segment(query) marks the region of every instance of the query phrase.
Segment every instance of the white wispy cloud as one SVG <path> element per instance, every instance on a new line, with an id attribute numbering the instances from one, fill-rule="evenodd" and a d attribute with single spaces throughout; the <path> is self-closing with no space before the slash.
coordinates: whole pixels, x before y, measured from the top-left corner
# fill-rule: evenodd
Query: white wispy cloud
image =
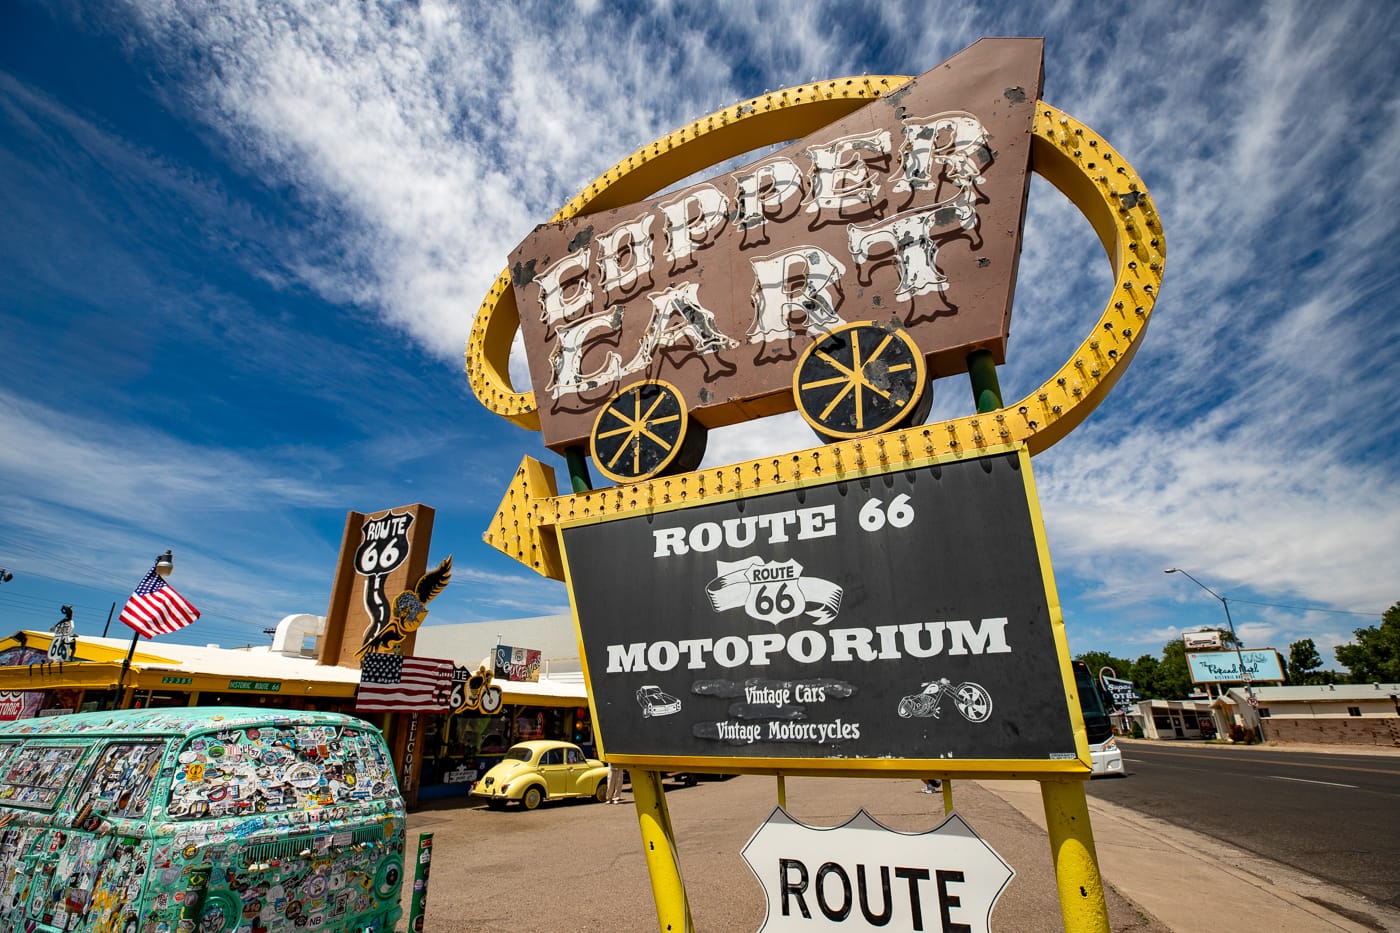
<path id="1" fill-rule="evenodd" d="M 205 120 L 250 170 L 293 188 L 313 227 L 287 236 L 297 251 L 267 272 L 379 315 L 447 365 L 457 366 L 476 306 L 517 240 L 610 164 L 669 129 L 761 90 L 859 71 L 918 73 L 982 35 L 1046 34 L 1046 98 L 1102 132 L 1141 173 L 1163 216 L 1169 253 L 1163 296 L 1138 359 L 1101 412 L 1035 464 L 1056 565 L 1092 602 L 1141 619 L 1128 641 L 1159 639 L 1150 603 L 1183 598 L 1159 572 L 1169 562 L 1207 569 L 1219 588 L 1348 608 L 1383 608 L 1399 597 L 1400 491 L 1394 468 L 1400 329 L 1384 308 L 1397 282 L 1395 265 L 1377 257 L 1395 236 L 1397 177 L 1382 155 L 1400 146 L 1400 106 L 1392 93 L 1397 14 L 1377 4 L 1125 5 L 1106 10 L 1071 1 L 990 12 L 964 4 L 673 3 L 615 9 L 607 4 L 398 4 L 168 0 L 132 4 L 116 27 L 178 81 L 169 93 Z M 1009 400 L 1030 391 L 1067 357 L 1107 296 L 1107 266 L 1089 228 L 1046 184 L 1033 187 L 1005 387 Z M 713 435 L 708 464 L 813 445 L 801 420 L 791 417 Z M 1251 638 L 1336 637 L 1336 617 L 1292 613 L 1245 623 Z M 935 417 L 967 412 L 967 388 L 953 378 L 939 383 Z M 294 484 L 275 494 L 313 496 Z"/>

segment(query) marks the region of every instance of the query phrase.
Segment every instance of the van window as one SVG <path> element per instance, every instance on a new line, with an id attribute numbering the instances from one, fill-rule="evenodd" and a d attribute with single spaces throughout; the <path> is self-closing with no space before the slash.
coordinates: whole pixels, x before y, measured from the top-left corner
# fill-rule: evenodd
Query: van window
<path id="1" fill-rule="evenodd" d="M 107 746 L 96 761 L 78 804 L 79 812 L 129 819 L 143 818 L 147 814 L 152 791 L 166 745 L 164 740 L 114 743 Z"/>
<path id="2" fill-rule="evenodd" d="M 48 745 L 26 744 L 11 753 L 0 777 L 0 800 L 14 806 L 46 810 L 52 809 L 73 774 L 86 748 L 80 745 Z"/>
<path id="3" fill-rule="evenodd" d="M 371 733 L 318 725 L 257 727 L 221 731 L 188 739 L 179 754 L 168 809 L 171 818 L 185 820 L 260 812 L 306 810 L 390 797 L 396 790 L 392 763 Z"/>

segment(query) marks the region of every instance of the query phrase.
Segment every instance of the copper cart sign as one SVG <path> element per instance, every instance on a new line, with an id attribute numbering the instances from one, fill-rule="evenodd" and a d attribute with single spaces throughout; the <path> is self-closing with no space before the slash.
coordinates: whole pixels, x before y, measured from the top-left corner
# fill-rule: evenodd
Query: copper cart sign
<path id="1" fill-rule="evenodd" d="M 539 227 L 510 254 L 510 268 L 532 380 L 544 393 L 540 406 L 544 443 L 555 450 L 586 442 L 609 401 L 632 384 L 659 379 L 676 387 L 697 427 L 737 423 L 759 414 L 791 410 L 794 360 L 814 340 L 854 320 L 895 322 L 920 346 L 933 375 L 962 372 L 968 351 L 983 347 L 1003 361 L 1027 188 L 1032 117 L 1041 82 L 1041 44 L 1033 39 L 979 44 L 890 95 L 742 168 L 662 197 Z"/>

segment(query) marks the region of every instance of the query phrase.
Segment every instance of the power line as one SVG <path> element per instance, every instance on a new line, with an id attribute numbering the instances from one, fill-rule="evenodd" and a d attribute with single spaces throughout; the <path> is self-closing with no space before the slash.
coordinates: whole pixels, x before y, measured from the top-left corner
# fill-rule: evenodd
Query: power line
<path id="1" fill-rule="evenodd" d="M 1370 617 L 1379 619 L 1385 614 L 1381 611 L 1373 612 L 1320 608 L 1322 607 L 1305 607 L 1271 603 L 1252 600 L 1227 597 L 1231 602 L 1262 606 L 1273 608 L 1281 608 L 1295 611 L 1310 612 L 1321 612 L 1337 614 L 1347 614 Z"/>

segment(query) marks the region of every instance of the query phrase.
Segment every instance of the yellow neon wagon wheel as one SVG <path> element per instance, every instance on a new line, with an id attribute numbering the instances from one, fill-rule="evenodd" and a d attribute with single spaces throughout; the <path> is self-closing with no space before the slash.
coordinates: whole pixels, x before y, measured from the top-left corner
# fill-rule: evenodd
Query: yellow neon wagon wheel
<path id="1" fill-rule="evenodd" d="M 662 380 L 653 380 L 635 384 L 620 391 L 610 400 L 595 420 L 591 441 L 594 464 L 609 479 L 621 483 L 695 469 L 703 458 L 707 437 L 706 429 L 691 419 L 683 398 L 675 387 Z"/>
<path id="2" fill-rule="evenodd" d="M 926 418 L 933 393 L 928 389 L 924 356 L 905 329 L 891 324 L 860 322 L 842 326 L 808 347 L 799 360 L 794 374 L 793 391 L 799 412 L 819 436 L 827 440 L 865 437 Z"/>

